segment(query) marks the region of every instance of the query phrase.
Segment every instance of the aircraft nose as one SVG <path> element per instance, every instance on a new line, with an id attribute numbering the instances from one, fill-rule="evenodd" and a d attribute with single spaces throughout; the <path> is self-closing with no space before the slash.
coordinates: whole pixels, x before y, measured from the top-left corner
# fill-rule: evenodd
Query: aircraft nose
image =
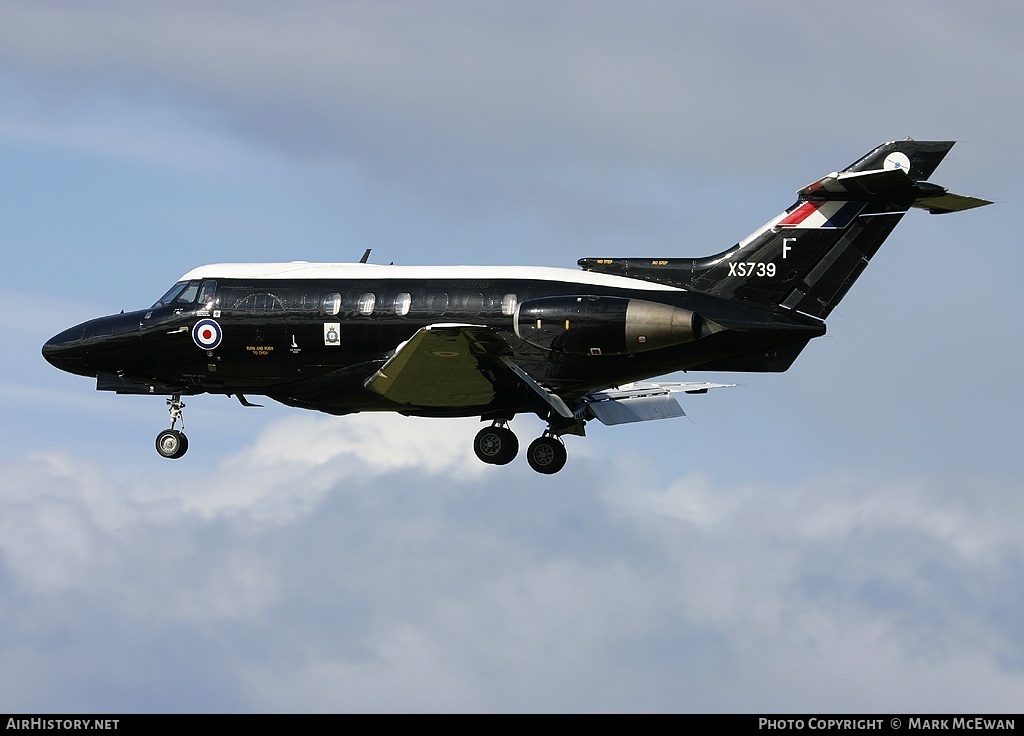
<path id="1" fill-rule="evenodd" d="M 83 343 L 84 324 L 62 331 L 46 342 L 42 348 L 42 355 L 50 364 L 59 369 L 71 373 L 85 375 L 83 363 L 84 352 Z"/>
<path id="2" fill-rule="evenodd" d="M 114 373 L 127 369 L 137 356 L 140 337 L 140 313 L 132 312 L 93 319 L 55 335 L 42 348 L 43 357 L 50 363 L 61 370 L 83 376 L 95 377 L 98 371 Z"/>

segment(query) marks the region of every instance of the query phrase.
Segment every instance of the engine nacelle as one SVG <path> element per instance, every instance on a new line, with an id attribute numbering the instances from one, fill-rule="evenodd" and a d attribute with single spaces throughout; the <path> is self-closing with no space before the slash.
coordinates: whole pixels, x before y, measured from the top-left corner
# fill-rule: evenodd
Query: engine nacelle
<path id="1" fill-rule="evenodd" d="M 578 296 L 555 296 L 528 300 L 519 304 L 514 315 L 515 334 L 525 341 L 538 347 L 573 355 L 618 355 L 648 351 L 690 342 L 701 336 L 704 322 L 699 315 L 689 310 L 648 301 L 618 297 Z"/>

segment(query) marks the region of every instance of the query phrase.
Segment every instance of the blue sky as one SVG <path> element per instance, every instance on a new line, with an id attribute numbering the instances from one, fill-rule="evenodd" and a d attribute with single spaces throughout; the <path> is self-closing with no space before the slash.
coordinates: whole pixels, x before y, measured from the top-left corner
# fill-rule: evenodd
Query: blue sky
<path id="1" fill-rule="evenodd" d="M 1020 373 L 1019 211 L 1020 9 L 1013 3 L 866 3 L 845 7 L 744 3 L 697 9 L 673 3 L 175 3 L 113 3 L 0 2 L 0 204 L 2 372 L 0 542 L 0 708 L 10 711 L 564 711 L 1014 711 L 1024 697 L 1024 541 L 1024 462 L 1019 451 Z M 909 214 L 829 321 L 829 328 L 784 375 L 700 376 L 744 385 L 683 401 L 691 419 L 592 430 L 588 439 L 568 438 L 569 465 L 553 479 L 535 475 L 522 459 L 502 469 L 479 464 L 469 447 L 478 423 L 380 416 L 326 417 L 275 406 L 247 410 L 220 396 L 188 399 L 189 456 L 167 463 L 151 447 L 167 416 L 161 399 L 98 394 L 88 380 L 55 372 L 38 355 L 47 337 L 83 319 L 147 305 L 190 268 L 214 261 L 355 260 L 370 246 L 378 262 L 573 265 L 583 256 L 698 256 L 722 250 L 792 203 L 795 190 L 885 141 L 904 136 L 960 140 L 933 179 L 957 192 L 997 200 L 996 206 L 948 217 Z M 541 432 L 539 420 L 521 416 L 512 425 L 523 441 Z"/>

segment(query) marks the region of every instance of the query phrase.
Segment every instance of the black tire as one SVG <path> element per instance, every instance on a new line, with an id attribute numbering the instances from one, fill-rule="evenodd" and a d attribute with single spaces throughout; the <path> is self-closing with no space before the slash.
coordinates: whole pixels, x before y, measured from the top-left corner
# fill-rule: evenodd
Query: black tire
<path id="1" fill-rule="evenodd" d="M 177 459 L 183 456 L 188 450 L 189 444 L 187 436 L 179 432 L 180 438 L 181 443 L 179 451 L 173 456 L 173 459 Z"/>
<path id="2" fill-rule="evenodd" d="M 527 458 L 530 465 L 535 471 L 544 474 L 555 474 L 563 468 L 567 460 L 567 453 L 563 444 L 557 438 L 542 436 L 531 443 L 527 452 Z"/>
<path id="3" fill-rule="evenodd" d="M 476 436 L 474 440 L 474 452 L 480 460 L 488 464 L 503 465 L 510 463 L 518 453 L 519 443 L 515 434 L 507 427 L 493 426 L 482 429 Z"/>
<path id="4" fill-rule="evenodd" d="M 188 448 L 188 441 L 185 435 L 179 431 L 167 429 L 159 433 L 156 439 L 156 448 L 158 453 L 163 457 L 170 459 L 177 459 L 183 456 Z"/>

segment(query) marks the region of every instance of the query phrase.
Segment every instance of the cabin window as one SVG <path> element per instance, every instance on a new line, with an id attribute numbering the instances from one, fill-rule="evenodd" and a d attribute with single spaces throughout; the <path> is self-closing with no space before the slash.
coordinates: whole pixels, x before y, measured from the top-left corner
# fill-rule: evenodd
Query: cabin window
<path id="1" fill-rule="evenodd" d="M 517 295 L 513 293 L 503 295 L 501 302 L 501 310 L 503 315 L 507 316 L 511 316 L 514 314 L 517 304 Z"/>
<path id="2" fill-rule="evenodd" d="M 410 309 L 411 303 L 411 294 L 402 292 L 395 297 L 394 307 L 395 313 L 400 316 L 407 315 Z"/>
<path id="3" fill-rule="evenodd" d="M 430 311 L 435 314 L 443 314 L 447 311 L 449 303 L 449 298 L 447 293 L 435 293 L 430 298 Z"/>
<path id="4" fill-rule="evenodd" d="M 373 313 L 376 299 L 374 293 L 365 293 L 360 295 L 357 306 L 358 313 L 362 315 L 369 315 Z"/>
<path id="5" fill-rule="evenodd" d="M 291 307 L 302 312 L 316 312 L 322 309 L 323 304 L 318 291 L 303 291 L 300 296 L 297 292 L 293 298 L 293 303 Z"/>
<path id="6" fill-rule="evenodd" d="M 334 316 L 339 313 L 341 306 L 341 295 L 338 293 L 331 293 L 324 298 L 323 305 L 323 310 L 326 315 Z"/>
<path id="7" fill-rule="evenodd" d="M 484 299 L 483 295 L 480 293 L 471 293 L 466 296 L 465 306 L 466 304 L 466 312 L 472 314 L 478 314 L 483 311 Z"/>
<path id="8" fill-rule="evenodd" d="M 244 311 L 284 311 L 284 306 L 282 300 L 275 294 L 264 292 L 252 293 L 237 301 L 233 306 L 234 309 Z"/>

